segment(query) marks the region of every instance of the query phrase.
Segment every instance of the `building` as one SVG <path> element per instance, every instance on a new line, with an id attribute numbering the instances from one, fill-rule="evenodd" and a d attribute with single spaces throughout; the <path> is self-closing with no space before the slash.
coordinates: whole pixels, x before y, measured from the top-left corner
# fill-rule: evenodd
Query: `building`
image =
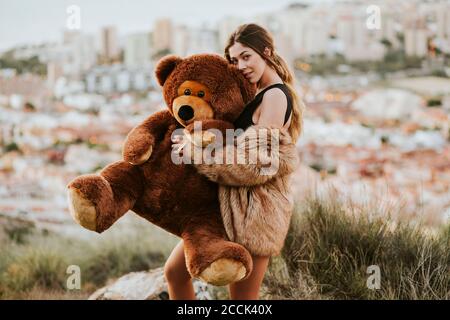
<path id="1" fill-rule="evenodd" d="M 116 64 L 111 66 L 101 66 L 91 69 L 85 76 L 86 91 L 89 93 L 112 94 L 117 93 L 124 93 L 130 91 L 143 91 L 152 88 L 154 84 L 152 80 L 153 74 L 152 68 L 148 65 L 135 68 L 129 68 L 124 65 L 120 65 Z"/>
<path id="2" fill-rule="evenodd" d="M 450 40 L 450 4 L 440 4 L 436 7 L 435 11 L 436 15 L 437 31 L 437 37 L 441 39 L 445 39 Z"/>
<path id="3" fill-rule="evenodd" d="M 51 62 L 47 63 L 47 86 L 52 89 L 55 85 L 58 79 L 63 76 L 63 70 L 62 66 L 54 62 Z"/>
<path id="4" fill-rule="evenodd" d="M 393 47 L 398 47 L 400 43 L 396 35 L 397 34 L 395 17 L 394 13 L 389 13 L 389 7 L 382 7 L 383 14 L 381 18 L 381 26 L 380 30 L 375 30 L 375 40 L 379 41 L 384 40 L 388 40 Z"/>
<path id="5" fill-rule="evenodd" d="M 221 53 L 219 51 L 218 36 L 218 32 L 214 30 L 210 29 L 206 27 L 202 27 L 198 28 L 192 29 L 189 32 L 189 41 L 187 42 L 188 46 L 187 55 L 195 54 L 200 53 Z"/>
<path id="6" fill-rule="evenodd" d="M 190 32 L 187 26 L 183 25 L 180 25 L 175 27 L 175 31 L 173 35 L 173 53 L 182 57 L 186 56 L 188 54 L 190 38 Z"/>
<path id="7" fill-rule="evenodd" d="M 404 35 L 404 40 L 405 52 L 407 56 L 424 57 L 428 54 L 428 33 L 424 19 L 425 18 L 413 17 L 408 19 L 405 26 Z"/>
<path id="8" fill-rule="evenodd" d="M 102 28 L 101 33 L 101 43 L 100 58 L 100 62 L 108 64 L 118 60 L 120 53 L 120 47 L 119 49 L 117 30 L 115 26 L 110 26 Z"/>
<path id="9" fill-rule="evenodd" d="M 241 18 L 230 16 L 226 17 L 225 17 L 220 20 L 217 27 L 218 31 L 218 36 L 219 48 L 218 48 L 220 52 L 223 52 L 230 36 L 243 22 Z"/>
<path id="10" fill-rule="evenodd" d="M 154 25 L 153 32 L 153 40 L 152 44 L 153 48 L 153 54 L 158 54 L 166 52 L 173 52 L 173 40 L 174 28 L 171 20 L 167 18 L 163 18 L 165 19 L 160 19 L 156 20 Z"/>
<path id="11" fill-rule="evenodd" d="M 64 63 L 58 65 L 62 66 L 64 75 L 68 75 L 79 76 L 91 68 L 96 64 L 97 56 L 95 49 L 95 44 L 93 36 L 74 31 L 66 31 L 63 35 L 63 44 L 66 49 L 65 53 Z M 53 63 L 57 64 L 59 63 L 55 62 Z"/>
<path id="12" fill-rule="evenodd" d="M 336 23 L 336 36 L 342 43 L 343 53 L 346 59 L 350 61 L 375 60 L 381 60 L 384 56 L 385 50 L 383 46 L 376 38 L 376 31 L 369 30 L 366 25 L 366 16 L 359 11 L 354 12 L 349 12 L 338 16 Z"/>
<path id="13" fill-rule="evenodd" d="M 159 54 L 163 53 L 165 54 L 169 52 L 184 57 L 192 54 L 203 53 L 220 53 L 218 41 L 218 31 L 205 26 L 195 28 L 182 25 L 173 26 L 169 20 L 161 20 L 156 23 L 153 33 L 153 54 Z"/>
<path id="14" fill-rule="evenodd" d="M 137 33 L 139 34 L 128 35 L 125 41 L 124 58 L 124 62 L 127 67 L 132 68 L 147 65 L 150 61 L 151 56 L 150 47 L 150 33 Z"/>
<path id="15" fill-rule="evenodd" d="M 279 30 L 274 36 L 277 42 L 283 43 L 283 35 L 285 35 L 285 42 L 289 41 L 291 44 L 290 48 L 284 43 L 284 54 L 288 56 L 291 49 L 293 58 L 300 57 L 306 57 L 326 53 L 328 44 L 330 27 L 327 20 L 328 13 L 322 8 L 296 7 L 284 11 L 280 13 L 279 22 Z"/>

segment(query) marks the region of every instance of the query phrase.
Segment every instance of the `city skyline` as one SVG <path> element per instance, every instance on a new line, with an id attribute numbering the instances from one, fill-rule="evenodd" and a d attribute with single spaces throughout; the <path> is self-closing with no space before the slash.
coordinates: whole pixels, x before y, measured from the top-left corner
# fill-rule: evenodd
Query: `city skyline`
<path id="1" fill-rule="evenodd" d="M 292 0 L 248 0 L 244 2 L 236 0 L 232 0 L 225 2 L 212 2 L 205 0 L 197 0 L 194 7 L 191 3 L 175 0 L 169 0 L 165 2 L 165 7 L 142 0 L 133 1 L 133 5 L 127 7 L 128 3 L 123 0 L 116 0 L 112 1 L 100 0 L 95 2 L 84 0 L 46 0 L 30 3 L 23 0 L 14 1 L 0 0 L 0 52 L 16 46 L 34 44 L 60 40 L 62 32 L 67 30 L 66 23 L 69 15 L 66 11 L 69 6 L 76 5 L 81 8 L 81 32 L 88 33 L 96 33 L 103 27 L 109 25 L 116 25 L 120 35 L 148 30 L 152 28 L 153 23 L 159 18 L 168 17 L 177 23 L 198 26 L 203 24 L 213 25 L 226 16 L 234 16 L 249 19 L 258 14 L 282 9 L 292 3 L 301 3 L 313 2 L 309 0 L 296 1 Z M 334 0 L 320 0 L 313 3 L 332 3 Z"/>

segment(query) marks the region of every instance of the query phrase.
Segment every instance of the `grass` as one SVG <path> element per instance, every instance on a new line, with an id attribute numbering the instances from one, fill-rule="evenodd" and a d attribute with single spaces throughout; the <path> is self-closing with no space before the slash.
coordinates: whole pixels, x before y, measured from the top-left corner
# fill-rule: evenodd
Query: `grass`
<path id="1" fill-rule="evenodd" d="M 334 199 L 326 200 L 314 198 L 298 204 L 293 216 L 286 242 L 281 255 L 272 258 L 264 280 L 262 298 L 271 299 L 450 299 L 450 224 L 432 233 L 418 224 L 394 222 L 385 214 L 373 209 L 355 209 Z M 109 280 L 133 271 L 139 271 L 159 267 L 163 265 L 177 239 L 141 219 L 130 217 L 132 224 L 122 227 L 120 222 L 104 234 L 86 239 L 82 237 L 66 237 L 49 231 L 36 229 L 33 225 L 17 223 L 0 223 L 0 299 L 86 299 L 92 292 L 106 284 Z M 81 272 L 81 290 L 66 290 L 66 281 L 69 276 L 66 272 L 69 265 L 79 265 Z M 367 268 L 374 265 L 380 268 L 380 289 L 376 290 L 367 288 L 368 273 Z M 221 299 L 228 299 L 227 288 L 216 288 Z"/>
<path id="2" fill-rule="evenodd" d="M 95 290 L 105 285 L 108 280 L 118 277 L 130 272 L 148 270 L 163 265 L 171 249 L 175 245 L 176 238 L 167 236 L 165 232 L 140 219 L 125 229 L 118 227 L 106 232 L 105 234 L 82 240 L 63 236 L 44 230 L 39 230 L 27 224 L 27 228 L 23 225 L 19 225 L 15 222 L 16 231 L 9 225 L 0 225 L 2 244 L 0 251 L 0 299 L 85 299 Z M 69 276 L 66 269 L 71 265 L 80 266 L 82 286 L 80 290 L 67 290 L 66 283 Z"/>
<path id="3" fill-rule="evenodd" d="M 298 207 L 294 215 L 282 254 L 271 261 L 271 267 L 265 278 L 267 297 L 278 299 L 450 299 L 450 225 L 444 226 L 434 234 L 426 233 L 421 226 L 391 221 L 389 217 L 363 212 L 356 213 L 337 201 L 312 199 Z M 367 268 L 373 265 L 380 267 L 380 290 L 369 289 L 366 283 L 371 273 L 367 273 Z"/>

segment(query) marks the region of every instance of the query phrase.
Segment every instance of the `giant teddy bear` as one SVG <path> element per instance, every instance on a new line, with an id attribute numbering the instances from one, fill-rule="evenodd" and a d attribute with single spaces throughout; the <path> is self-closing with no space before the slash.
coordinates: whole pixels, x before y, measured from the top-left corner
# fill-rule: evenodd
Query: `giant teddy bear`
<path id="1" fill-rule="evenodd" d="M 202 54 L 183 58 L 168 55 L 158 63 L 155 71 L 158 82 L 163 88 L 163 95 L 168 109 L 153 114 L 129 133 L 123 147 L 123 161 L 118 161 L 107 166 L 97 174 L 88 174 L 77 177 L 68 184 L 68 198 L 70 212 L 76 222 L 87 229 L 101 233 L 110 227 L 113 223 L 130 210 L 165 230 L 182 238 L 184 242 L 187 268 L 192 276 L 216 285 L 223 285 L 246 278 L 252 270 L 252 260 L 248 251 L 241 245 L 228 241 L 221 216 L 217 193 L 218 186 L 197 172 L 195 168 L 188 164 L 175 164 L 171 157 L 171 135 L 176 128 L 192 127 L 193 121 L 200 121 L 204 124 L 203 129 L 213 128 L 225 131 L 242 111 L 246 103 L 254 97 L 255 89 L 240 73 L 224 59 L 217 55 Z"/>

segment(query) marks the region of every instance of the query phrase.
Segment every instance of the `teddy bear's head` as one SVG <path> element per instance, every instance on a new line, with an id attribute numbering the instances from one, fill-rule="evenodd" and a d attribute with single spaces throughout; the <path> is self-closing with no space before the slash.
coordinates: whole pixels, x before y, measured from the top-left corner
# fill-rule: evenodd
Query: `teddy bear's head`
<path id="1" fill-rule="evenodd" d="M 163 88 L 164 98 L 170 111 L 180 124 L 186 126 L 194 122 L 209 119 L 215 119 L 234 122 L 242 111 L 244 107 L 254 96 L 256 90 L 255 86 L 248 81 L 237 68 L 231 65 L 223 58 L 218 55 L 210 54 L 197 54 L 183 59 L 173 55 L 162 58 L 156 68 L 156 76 L 159 83 Z"/>

